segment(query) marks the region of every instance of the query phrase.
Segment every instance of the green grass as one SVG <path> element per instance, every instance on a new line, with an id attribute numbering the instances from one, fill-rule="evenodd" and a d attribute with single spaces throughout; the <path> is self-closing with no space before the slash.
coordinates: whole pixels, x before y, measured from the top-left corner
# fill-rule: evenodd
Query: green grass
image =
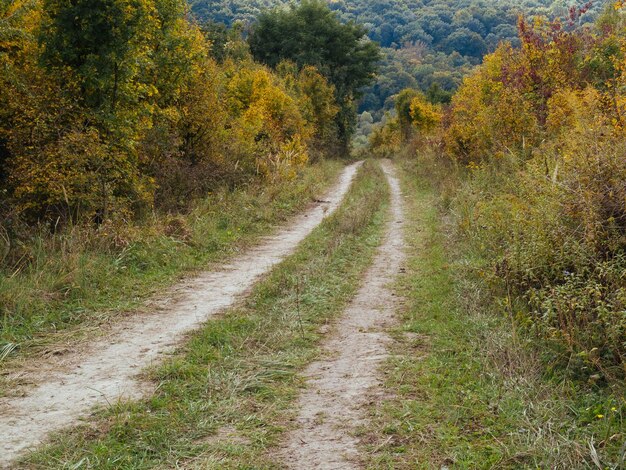
<path id="1" fill-rule="evenodd" d="M 360 171 L 346 199 L 338 211 L 322 223 L 298 248 L 296 253 L 272 270 L 269 276 L 260 282 L 242 305 L 209 322 L 191 337 L 187 345 L 164 364 L 146 374 L 156 387 L 156 392 L 145 400 L 132 403 L 121 403 L 97 413 L 92 422 L 56 436 L 52 445 L 30 456 L 19 468 L 89 468 L 108 469 L 131 468 L 267 468 L 280 466 L 272 458 L 271 450 L 282 434 L 303 381 L 298 373 L 316 357 L 321 336 L 320 329 L 339 315 L 352 297 L 381 240 L 388 199 L 388 189 L 379 166 L 368 162 Z"/>
<path id="2" fill-rule="evenodd" d="M 514 468 L 618 468 L 624 452 L 626 407 L 622 392 L 606 390 L 547 374 L 541 355 L 541 345 L 517 330 L 492 300 L 472 268 L 477 263 L 459 241 L 449 236 L 450 231 L 439 209 L 439 199 L 431 188 L 421 183 L 415 162 L 403 161 L 402 180 L 407 202 L 407 241 L 410 247 L 407 274 L 398 284 L 398 293 L 407 299 L 395 337 L 392 355 L 384 369 L 390 398 L 371 409 L 372 424 L 361 429 L 369 468 L 456 468 L 461 469 Z"/>
<path id="3" fill-rule="evenodd" d="M 273 226 L 306 206 L 334 180 L 342 164 L 328 161 L 306 168 L 298 180 L 280 182 L 272 186 L 256 184 L 233 191 L 223 191 L 211 195 L 185 216 L 157 216 L 140 224 L 106 224 L 98 230 L 87 227 L 74 227 L 59 235 L 37 234 L 22 246 L 15 247 L 21 260 L 17 268 L 0 265 L 0 364 L 4 358 L 48 348 L 50 343 L 62 342 L 88 328 L 88 335 L 96 334 L 94 327 L 116 316 L 137 308 L 146 299 L 193 271 L 206 268 L 208 263 L 222 260 L 271 230 Z M 82 328 L 69 328 L 78 325 Z"/>

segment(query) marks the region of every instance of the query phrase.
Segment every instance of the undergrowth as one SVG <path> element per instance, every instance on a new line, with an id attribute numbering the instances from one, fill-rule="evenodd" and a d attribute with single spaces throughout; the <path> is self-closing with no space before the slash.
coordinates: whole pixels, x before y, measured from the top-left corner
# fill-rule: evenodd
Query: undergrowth
<path id="1" fill-rule="evenodd" d="M 274 225 L 304 207 L 333 181 L 341 166 L 338 162 L 326 161 L 304 169 L 297 179 L 279 182 L 273 185 L 256 184 L 230 191 L 225 189 L 210 195 L 186 215 L 156 215 L 141 224 L 126 223 L 104 224 L 96 229 L 85 225 L 70 227 L 55 236 L 44 228 L 19 241 L 13 241 L 11 260 L 5 258 L 0 265 L 0 362 L 20 351 L 43 350 L 50 344 L 80 332 L 70 326 L 93 327 L 139 306 L 142 300 L 162 290 L 177 279 L 195 270 L 206 268 L 207 263 L 222 260 L 271 230 Z"/>
<path id="2" fill-rule="evenodd" d="M 402 180 L 408 204 L 407 239 L 409 247 L 407 274 L 398 284 L 398 292 L 407 299 L 395 337 L 392 355 L 384 369 L 390 398 L 371 409 L 372 423 L 362 431 L 369 468 L 504 468 L 508 469 L 529 468 L 579 469 L 588 468 L 624 468 L 626 409 L 622 383 L 613 387 L 579 380 L 547 369 L 545 359 L 546 345 L 514 321 L 505 303 L 498 302 L 494 292 L 476 272 L 483 261 L 464 238 L 455 237 L 449 210 L 441 196 L 445 186 L 435 190 L 424 181 L 438 180 L 434 174 L 425 175 L 423 171 L 438 171 L 436 166 L 414 160 L 403 160 Z"/>
<path id="3" fill-rule="evenodd" d="M 322 327 L 339 315 L 354 294 L 381 238 L 388 198 L 388 190 L 381 170 L 376 164 L 366 163 L 359 173 L 343 204 L 336 213 L 328 218 L 299 246 L 295 254 L 273 269 L 269 276 L 258 284 L 243 304 L 226 312 L 192 335 L 188 343 L 166 363 L 150 371 L 146 377 L 154 382 L 156 391 L 147 399 L 132 403 L 119 403 L 97 413 L 89 423 L 55 437 L 52 445 L 36 453 L 22 463 L 21 468 L 90 468 L 107 469 L 130 468 L 274 468 L 280 465 L 272 457 L 271 447 L 276 444 L 293 412 L 292 406 L 303 380 L 297 373 L 316 357 Z"/>

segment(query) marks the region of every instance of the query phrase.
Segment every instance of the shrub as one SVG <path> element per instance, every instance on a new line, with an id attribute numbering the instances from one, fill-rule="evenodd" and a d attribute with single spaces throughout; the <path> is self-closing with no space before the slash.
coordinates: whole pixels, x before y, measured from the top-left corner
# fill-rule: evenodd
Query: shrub
<path id="1" fill-rule="evenodd" d="M 625 78 L 622 72 L 626 39 L 620 26 L 623 17 L 610 12 L 611 22 L 604 18 L 596 31 L 568 31 L 564 24 L 539 22 L 532 26 L 520 20 L 521 50 L 502 45 L 462 86 L 452 102 L 444 131 L 447 155 L 467 168 L 467 178 L 458 188 L 452 203 L 462 234 L 469 240 L 483 262 L 478 268 L 479 274 L 503 297 L 507 312 L 554 347 L 554 359 L 583 376 L 618 380 L 626 374 L 626 274 L 626 149 L 621 118 Z"/>

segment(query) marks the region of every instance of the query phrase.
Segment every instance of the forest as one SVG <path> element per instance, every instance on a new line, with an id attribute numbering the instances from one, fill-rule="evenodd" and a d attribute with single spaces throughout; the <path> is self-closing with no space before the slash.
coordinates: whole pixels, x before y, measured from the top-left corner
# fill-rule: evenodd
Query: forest
<path id="1" fill-rule="evenodd" d="M 0 429 L 0 465 L 9 468 L 577 468 L 621 469 L 626 459 L 626 6 L 622 0 L 579 2 L 539 0 L 301 0 L 0 0 Z"/>
<path id="2" fill-rule="evenodd" d="M 384 49 L 377 81 L 365 90 L 359 106 L 359 111 L 372 113 L 375 120 L 380 120 L 384 112 L 393 109 L 393 96 L 405 88 L 419 88 L 438 101 L 448 101 L 453 91 L 459 86 L 464 75 L 488 52 L 493 52 L 500 42 L 509 42 L 518 47 L 517 18 L 519 14 L 545 16 L 551 18 L 567 16 L 570 5 L 565 1 L 527 0 L 520 2 L 505 0 L 492 1 L 472 0 L 441 0 L 423 1 L 419 0 L 353 1 L 336 0 L 328 3 L 344 22 L 352 21 L 364 26 L 370 38 Z M 193 0 L 192 9 L 201 21 L 217 22 L 229 25 L 238 24 L 245 29 L 251 25 L 262 9 L 290 4 L 286 1 L 208 0 Z M 591 3 L 585 14 L 578 17 L 577 24 L 583 24 L 592 21 L 602 9 L 603 1 Z"/>
<path id="3" fill-rule="evenodd" d="M 252 175 L 270 179 L 293 177 L 302 166 L 346 146 L 352 131 L 352 105 L 360 88 L 371 80 L 378 52 L 373 43 L 360 43 L 363 30 L 340 23 L 320 5 L 310 3 L 307 15 L 327 15 L 320 19 L 329 35 L 342 33 L 343 54 L 318 60 L 300 59 L 296 49 L 276 57 L 269 67 L 255 60 L 243 39 L 234 32 L 218 60 L 213 55 L 211 43 L 199 25 L 188 19 L 187 5 L 183 0 L 134 2 L 129 8 L 124 1 L 105 1 L 108 15 L 103 17 L 87 0 L 71 4 L 54 0 L 43 2 L 2 0 L 0 41 L 1 76 L 0 177 L 3 184 L 2 211 L 6 220 L 47 221 L 61 226 L 88 218 L 100 223 L 141 216 L 156 207 L 162 210 L 184 209 L 187 202 L 223 184 L 235 184 Z M 337 64 L 355 54 L 359 56 L 340 76 L 331 75 Z M 19 222 L 4 229 L 19 232 Z M 18 254 L 5 253 L 4 257 L 20 258 Z M 262 53 L 260 45 L 251 51 Z"/>

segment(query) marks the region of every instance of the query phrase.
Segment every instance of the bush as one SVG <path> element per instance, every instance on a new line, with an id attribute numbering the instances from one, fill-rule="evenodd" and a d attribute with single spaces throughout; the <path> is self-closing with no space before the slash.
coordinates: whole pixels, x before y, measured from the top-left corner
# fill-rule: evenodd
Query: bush
<path id="1" fill-rule="evenodd" d="M 467 78 L 452 103 L 444 131 L 447 156 L 467 168 L 467 176 L 458 186 L 451 203 L 462 234 L 471 244 L 483 262 L 477 269 L 497 295 L 502 295 L 508 313 L 554 347 L 552 358 L 585 378 L 616 380 L 625 377 L 626 351 L 626 148 L 621 117 L 626 79 L 619 65 L 623 63 L 626 42 L 620 14 L 609 13 L 614 28 L 609 27 L 605 17 L 597 31 L 568 31 L 561 23 L 520 24 L 521 50 L 502 45 L 473 75 Z M 607 44 L 622 44 L 606 56 Z M 598 66 L 600 54 L 605 62 Z"/>

